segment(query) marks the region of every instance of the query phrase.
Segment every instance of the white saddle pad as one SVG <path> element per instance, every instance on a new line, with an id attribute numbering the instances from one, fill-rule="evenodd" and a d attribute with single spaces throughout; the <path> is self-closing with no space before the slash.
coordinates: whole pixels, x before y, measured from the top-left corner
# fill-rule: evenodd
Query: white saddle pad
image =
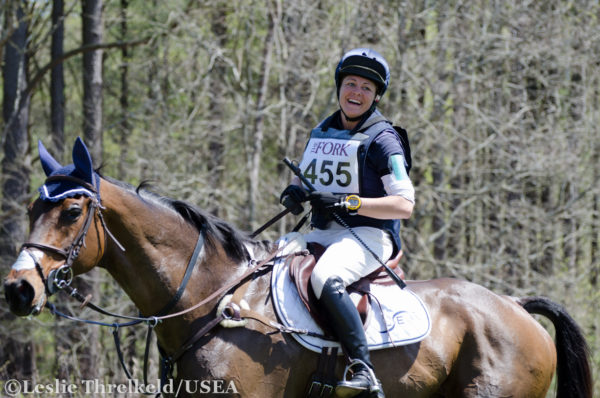
<path id="1" fill-rule="evenodd" d="M 401 289 L 396 285 L 389 286 L 371 285 L 371 293 L 381 305 L 381 311 L 378 304 L 373 302 L 373 307 L 366 322 L 366 335 L 370 350 L 374 350 L 415 343 L 424 339 L 429 333 L 431 329 L 430 317 L 426 307 L 419 297 L 407 288 Z M 300 298 L 283 259 L 275 263 L 272 275 L 271 286 L 274 306 L 281 323 L 289 327 L 305 330 L 318 334 L 325 334 L 310 315 Z M 321 347 L 339 346 L 338 343 L 313 336 L 295 333 L 291 335 L 304 347 L 315 352 L 321 352 Z M 295 235 L 291 239 L 287 235 L 279 240 L 280 247 L 292 239 L 298 240 L 299 236 Z M 361 298 L 358 294 L 350 294 L 351 298 L 356 302 Z M 296 249 L 285 251 L 292 252 Z"/>

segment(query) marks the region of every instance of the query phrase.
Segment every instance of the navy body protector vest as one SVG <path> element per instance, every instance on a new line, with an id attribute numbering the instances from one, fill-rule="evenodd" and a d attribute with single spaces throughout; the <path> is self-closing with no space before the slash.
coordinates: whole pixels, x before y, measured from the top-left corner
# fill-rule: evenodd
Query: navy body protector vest
<path id="1" fill-rule="evenodd" d="M 338 117 L 337 112 L 326 119 L 311 131 L 311 138 L 335 134 L 349 134 L 352 140 L 360 140 L 357 156 L 358 162 L 359 192 L 354 192 L 363 197 L 384 197 L 386 193 L 380 177 L 374 178 L 372 170 L 369 181 L 365 181 L 367 156 L 369 149 L 375 138 L 385 130 L 394 129 L 398 135 L 403 149 L 407 173 L 411 167 L 411 157 L 408 139 L 406 131 L 400 127 L 394 126 L 376 109 L 365 122 L 354 131 L 340 130 L 331 127 L 333 118 Z M 350 227 L 369 226 L 385 230 L 389 232 L 394 245 L 393 256 L 401 249 L 400 232 L 400 220 L 383 220 L 357 215 L 343 214 L 339 214 Z M 313 212 L 311 223 L 316 227 L 326 226 L 329 220 L 324 220 L 322 214 Z"/>

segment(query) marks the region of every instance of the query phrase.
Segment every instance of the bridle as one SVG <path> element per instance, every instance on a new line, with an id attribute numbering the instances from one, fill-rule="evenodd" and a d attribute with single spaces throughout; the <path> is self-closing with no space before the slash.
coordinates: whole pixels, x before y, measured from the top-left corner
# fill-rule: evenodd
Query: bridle
<path id="1" fill-rule="evenodd" d="M 170 313 L 183 294 L 203 246 L 203 232 L 200 233 L 193 253 L 188 264 L 182 281 L 175 295 L 157 315 L 149 317 L 118 315 L 103 309 L 89 302 L 89 297 L 84 297 L 70 286 L 73 279 L 72 265 L 85 245 L 85 239 L 94 218 L 97 215 L 105 232 L 123 252 L 125 249 L 108 229 L 102 215 L 102 210 L 97 189 L 89 183 L 75 177 L 64 175 L 56 175 L 48 178 L 45 183 L 56 181 L 70 181 L 82 186 L 94 194 L 91 198 L 85 220 L 72 243 L 64 249 L 49 245 L 33 242 L 27 242 L 22 245 L 22 249 L 33 248 L 59 255 L 66 260 L 63 265 L 51 271 L 46 278 L 37 259 L 32 255 L 38 273 L 44 284 L 47 295 L 51 295 L 59 290 L 65 290 L 82 304 L 102 314 L 131 321 L 124 323 L 108 323 L 86 320 L 60 313 L 50 302 L 46 304 L 52 313 L 67 319 L 96 325 L 113 327 L 113 335 L 120 363 L 128 378 L 133 379 L 125 364 L 118 333 L 119 327 L 136 325 L 144 321 L 148 326 L 144 359 L 144 381 L 147 385 L 147 368 L 151 333 L 156 325 L 163 320 L 181 316 L 209 303 L 232 289 L 243 286 L 237 295 L 243 295 L 252 277 L 262 270 L 269 270 L 272 261 L 281 252 L 282 248 L 272 251 L 266 258 L 259 262 L 251 261 L 252 265 L 239 277 L 218 289 L 195 305 L 175 313 Z M 167 356 L 159 345 L 159 351 L 161 355 L 161 382 L 167 377 L 172 377 L 173 365 L 195 344 L 222 321 L 228 319 L 238 320 L 245 315 L 283 333 L 291 333 L 310 334 L 311 332 L 288 327 L 269 320 L 251 310 L 244 312 L 235 304 L 239 299 L 229 303 L 224 310 L 195 333 L 172 356 Z"/>
<path id="2" fill-rule="evenodd" d="M 60 181 L 70 181 L 82 186 L 94 194 L 90 199 L 85 220 L 72 243 L 65 250 L 54 246 L 33 242 L 26 242 L 22 244 L 21 249 L 35 248 L 45 252 L 49 252 L 63 257 L 65 261 L 63 265 L 50 271 L 47 278 L 44 276 L 43 271 L 38 261 L 33 256 L 36 269 L 45 286 L 46 294 L 49 296 L 70 285 L 73 279 L 73 272 L 72 267 L 73 263 L 79 255 L 81 248 L 85 246 L 85 238 L 96 214 L 99 218 L 105 233 L 124 251 L 125 250 L 108 229 L 102 215 L 101 211 L 102 207 L 100 203 L 98 191 L 94 186 L 76 177 L 65 175 L 55 175 L 47 178 L 45 183 Z"/>

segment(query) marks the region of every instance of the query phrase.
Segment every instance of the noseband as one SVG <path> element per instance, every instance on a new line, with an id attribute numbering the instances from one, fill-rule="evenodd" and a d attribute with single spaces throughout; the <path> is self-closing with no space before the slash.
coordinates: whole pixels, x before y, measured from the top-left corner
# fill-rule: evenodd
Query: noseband
<path id="1" fill-rule="evenodd" d="M 95 187 L 88 183 L 75 177 L 64 175 L 56 175 L 47 178 L 45 183 L 61 180 L 74 182 L 91 191 L 94 195 L 89 202 L 88 211 L 84 222 L 70 246 L 64 249 L 49 245 L 32 242 L 27 242 L 22 244 L 21 249 L 34 248 L 59 255 L 65 259 L 64 264 L 58 268 L 51 270 L 46 280 L 38 261 L 34 258 L 35 266 L 45 286 L 46 292 L 49 296 L 71 284 L 73 277 L 72 264 L 79 255 L 81 248 L 85 246 L 85 238 L 94 218 L 95 214 L 97 213 L 104 230 L 124 252 L 124 249 L 107 228 L 101 213 L 101 205 L 98 198 L 98 193 Z"/>

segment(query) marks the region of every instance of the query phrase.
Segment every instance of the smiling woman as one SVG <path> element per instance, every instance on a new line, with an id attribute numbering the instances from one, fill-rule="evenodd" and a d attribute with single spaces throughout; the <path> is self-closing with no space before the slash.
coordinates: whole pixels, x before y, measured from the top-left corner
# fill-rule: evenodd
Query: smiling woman
<path id="1" fill-rule="evenodd" d="M 407 160 L 409 149 L 390 122 L 375 108 L 389 85 L 390 72 L 388 64 L 380 54 L 371 49 L 361 48 L 349 51 L 343 56 L 335 70 L 335 79 L 340 109 L 312 130 L 299 167 L 310 186 L 302 187 L 298 177 L 282 193 L 281 201 L 296 215 L 302 211 L 302 201 L 310 200 L 313 212 L 311 222 L 314 229 L 305 236 L 306 241 L 319 243 L 327 248 L 311 274 L 311 286 L 323 311 L 332 319 L 331 326 L 346 352 L 353 371 L 353 379 L 341 381 L 335 390 L 339 396 L 350 397 L 369 389 L 379 397 L 384 397 L 382 387 L 375 377 L 361 320 L 345 289 L 349 285 L 369 274 L 394 255 L 400 252 L 400 220 L 411 217 L 414 201 L 414 189 L 408 176 L 409 164 Z M 315 190 L 307 195 L 305 189 Z"/>
<path id="2" fill-rule="evenodd" d="M 340 108 L 346 118 L 341 119 L 343 125 L 346 129 L 350 130 L 358 124 L 359 118 L 369 110 L 379 97 L 376 93 L 377 87 L 374 82 L 356 75 L 349 75 L 344 77 L 340 89 L 339 100 Z"/>

